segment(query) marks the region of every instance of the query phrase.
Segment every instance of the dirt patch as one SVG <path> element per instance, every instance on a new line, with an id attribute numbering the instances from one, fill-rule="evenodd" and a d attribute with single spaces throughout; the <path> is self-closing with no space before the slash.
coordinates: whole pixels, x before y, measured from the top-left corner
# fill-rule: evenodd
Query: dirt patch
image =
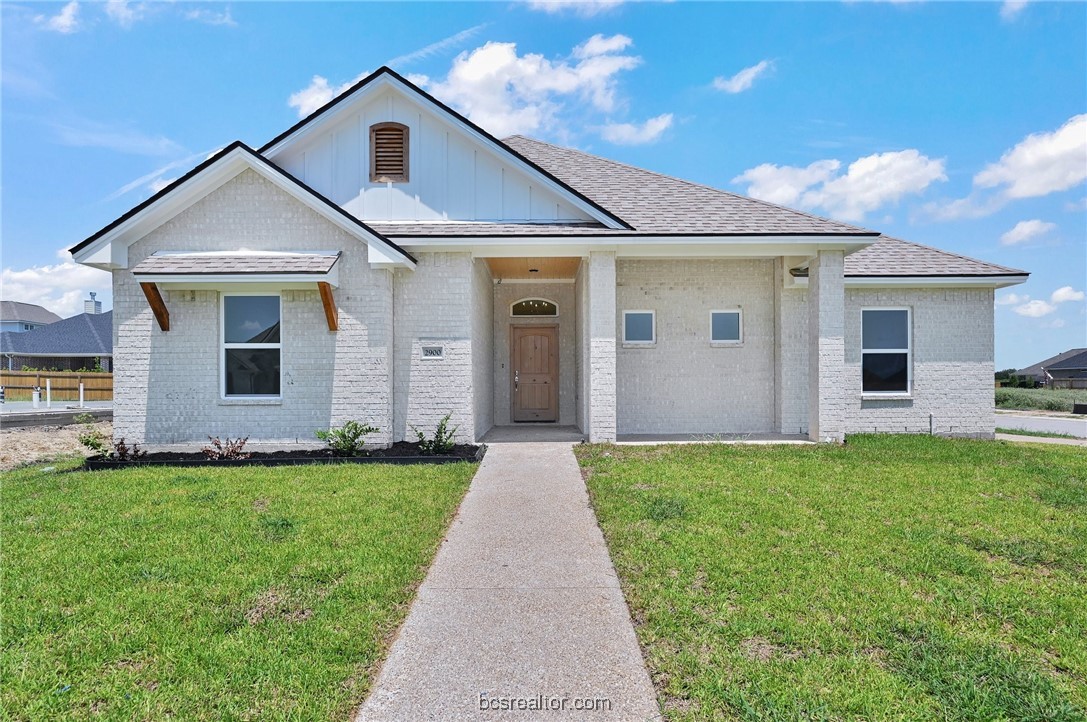
<path id="1" fill-rule="evenodd" d="M 253 509 L 258 512 L 262 512 L 268 509 L 269 505 L 269 500 L 262 498 L 257 498 L 252 504 Z"/>
<path id="2" fill-rule="evenodd" d="M 79 442 L 77 437 L 87 429 L 81 424 L 60 426 L 20 427 L 0 429 L 0 470 L 7 470 L 23 464 L 37 462 L 70 455 L 86 456 L 87 450 Z M 108 421 L 94 423 L 93 427 L 108 439 L 112 434 L 112 423 Z"/>
<path id="3" fill-rule="evenodd" d="M 255 625 L 267 620 L 277 618 L 290 622 L 304 622 L 313 616 L 313 609 L 300 607 L 285 591 L 279 588 L 272 588 L 263 592 L 258 596 L 253 605 L 245 614 L 246 621 L 251 625 Z"/>
<path id="4" fill-rule="evenodd" d="M 792 660 L 800 658 L 804 654 L 798 650 L 792 650 L 780 645 L 777 645 L 762 637 L 751 637 L 742 641 L 740 645 L 745 656 L 749 659 L 765 662 L 773 658 Z"/>

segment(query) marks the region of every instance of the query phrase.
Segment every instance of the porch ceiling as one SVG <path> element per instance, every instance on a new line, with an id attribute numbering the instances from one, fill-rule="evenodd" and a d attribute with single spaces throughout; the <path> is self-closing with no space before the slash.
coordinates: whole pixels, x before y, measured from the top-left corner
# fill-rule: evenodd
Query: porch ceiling
<path id="1" fill-rule="evenodd" d="M 509 258 L 486 258 L 487 262 L 493 277 L 499 279 L 519 279 L 544 280 L 573 279 L 576 275 L 581 259 L 577 257 L 511 257 Z"/>

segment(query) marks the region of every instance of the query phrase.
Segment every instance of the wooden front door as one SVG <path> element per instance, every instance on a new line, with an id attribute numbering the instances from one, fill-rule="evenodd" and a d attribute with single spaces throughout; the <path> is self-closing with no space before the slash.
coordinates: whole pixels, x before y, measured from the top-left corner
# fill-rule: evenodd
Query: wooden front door
<path id="1" fill-rule="evenodd" d="M 558 421 L 558 326 L 511 326 L 511 417 L 513 422 L 524 422 L 529 421 L 549 422 Z"/>

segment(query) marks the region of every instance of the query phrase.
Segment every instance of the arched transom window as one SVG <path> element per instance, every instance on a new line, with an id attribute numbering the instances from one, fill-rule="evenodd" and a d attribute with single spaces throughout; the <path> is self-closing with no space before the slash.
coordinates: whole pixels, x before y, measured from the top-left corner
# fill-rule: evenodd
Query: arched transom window
<path id="1" fill-rule="evenodd" d="M 553 317 L 558 315 L 558 308 L 556 303 L 545 299 L 533 298 L 523 299 L 511 304 L 511 316 L 518 317 Z"/>
<path id="2" fill-rule="evenodd" d="M 407 182 L 409 171 L 409 128 L 405 125 L 393 122 L 377 123 L 370 127 L 370 144 L 371 165 L 370 182 Z"/>

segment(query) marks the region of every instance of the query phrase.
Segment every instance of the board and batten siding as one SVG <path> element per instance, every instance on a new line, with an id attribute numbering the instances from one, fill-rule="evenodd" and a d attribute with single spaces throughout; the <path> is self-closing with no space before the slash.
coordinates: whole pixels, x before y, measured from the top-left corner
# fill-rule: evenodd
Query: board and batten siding
<path id="1" fill-rule="evenodd" d="M 474 140 L 429 109 L 389 88 L 325 131 L 296 145 L 274 160 L 282 168 L 362 220 L 451 221 L 581 221 L 592 220 L 528 174 L 501 159 L 497 153 Z M 409 181 L 389 183 L 370 181 L 370 126 L 385 122 L 397 122 L 409 127 Z"/>

